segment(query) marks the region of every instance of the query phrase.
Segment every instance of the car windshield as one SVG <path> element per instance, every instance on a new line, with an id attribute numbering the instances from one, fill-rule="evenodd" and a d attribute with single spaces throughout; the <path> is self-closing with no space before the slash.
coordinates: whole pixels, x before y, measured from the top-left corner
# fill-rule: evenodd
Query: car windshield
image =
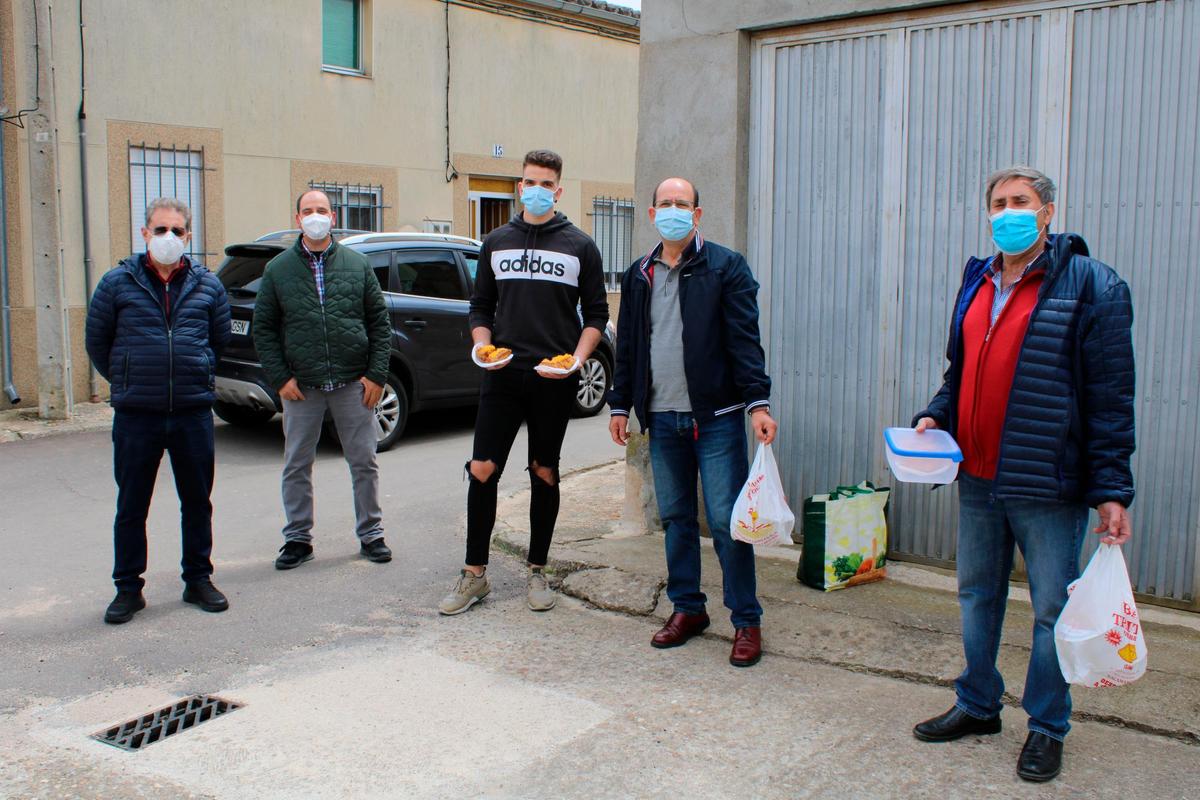
<path id="1" fill-rule="evenodd" d="M 243 257 L 235 256 L 230 258 L 220 272 L 219 277 L 227 291 L 237 290 L 243 293 L 256 293 L 267 263 L 269 259 L 261 257 Z"/>

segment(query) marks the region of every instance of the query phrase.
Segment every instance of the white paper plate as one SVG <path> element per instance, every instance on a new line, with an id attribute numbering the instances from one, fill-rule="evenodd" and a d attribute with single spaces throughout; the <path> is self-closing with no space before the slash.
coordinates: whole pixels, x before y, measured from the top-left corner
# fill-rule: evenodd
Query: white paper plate
<path id="1" fill-rule="evenodd" d="M 569 369 L 565 369 L 543 366 L 540 364 L 534 367 L 535 371 L 542 375 L 548 375 L 563 376 L 568 375 L 578 370 L 581 366 L 581 362 L 576 358 L 574 365 Z"/>
<path id="2" fill-rule="evenodd" d="M 513 358 L 516 353 L 510 353 L 510 355 L 504 359 L 493 362 L 488 362 L 482 361 L 478 358 L 477 353 L 479 346 L 474 346 L 471 351 L 471 358 L 474 363 L 481 368 L 488 369 L 494 368 L 508 364 Z"/>

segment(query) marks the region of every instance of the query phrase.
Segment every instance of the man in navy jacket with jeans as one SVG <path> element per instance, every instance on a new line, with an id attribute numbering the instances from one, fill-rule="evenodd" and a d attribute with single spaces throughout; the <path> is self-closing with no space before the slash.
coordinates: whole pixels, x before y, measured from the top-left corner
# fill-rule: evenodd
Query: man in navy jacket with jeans
<path id="1" fill-rule="evenodd" d="M 119 489 L 114 534 L 116 596 L 105 613 L 106 623 L 123 624 L 146 605 L 142 593 L 147 559 L 146 520 L 163 451 L 169 455 L 181 506 L 183 600 L 211 612 L 225 611 L 229 602 L 212 584 L 212 536 L 210 496 L 214 475 L 213 404 L 216 360 L 231 336 L 229 306 L 223 286 L 210 271 L 182 254 L 191 238 L 191 216 L 188 207 L 177 199 L 159 198 L 148 205 L 142 234 L 149 252 L 129 257 L 103 277 L 93 294 L 86 322 L 86 349 L 98 372 L 110 383 L 113 409 L 114 474 Z"/>
<path id="2" fill-rule="evenodd" d="M 610 395 L 610 435 L 619 446 L 627 444 L 629 411 L 635 411 L 644 430 L 648 429 L 655 489 L 666 538 L 667 592 L 675 611 L 651 642 L 657 648 L 679 647 L 709 626 L 705 596 L 700 587 L 701 553 L 697 515 L 697 473 L 701 479 L 709 527 L 724 576 L 724 600 L 736 633 L 729 663 L 739 667 L 753 666 L 761 658 L 761 607 L 757 600 L 753 546 L 731 539 L 730 524 L 733 506 L 749 472 L 743 411 L 749 413 L 756 438 L 769 445 L 778 428 L 769 411 L 770 380 L 766 373 L 758 326 L 757 285 L 742 255 L 703 239 L 697 227 L 702 215 L 697 189 L 687 180 L 672 177 L 657 186 L 648 214 L 662 238 L 660 244 L 628 269 L 622 279 L 614 385 Z"/>
<path id="3" fill-rule="evenodd" d="M 1054 213 L 1055 185 L 1043 172 L 1020 166 L 995 172 L 987 181 L 985 197 L 997 252 L 987 259 L 969 258 L 953 312 L 944 385 L 913 421 L 918 431 L 940 428 L 953 434 L 964 454 L 959 476 L 960 511 L 957 550 L 957 568 L 966 668 L 956 681 L 956 704 L 947 712 L 916 725 L 913 735 L 924 741 L 945 742 L 969 735 L 999 733 L 1004 682 L 996 666 L 1015 544 L 1024 556 L 1036 624 L 1021 705 L 1029 716 L 1029 732 L 1016 766 L 1020 778 L 1037 782 L 1051 780 L 1060 772 L 1064 739 L 1070 727 L 1071 698 L 1057 660 L 1054 627 L 1076 577 L 1090 506 L 1098 510 L 1103 543 L 1120 545 L 1131 537 L 1128 510 L 1135 493 L 1130 461 L 1134 448 L 1134 360 L 1131 335 L 1132 311 L 1129 287 L 1110 267 L 1089 257 L 1088 247 L 1077 234 L 1048 234 Z"/>

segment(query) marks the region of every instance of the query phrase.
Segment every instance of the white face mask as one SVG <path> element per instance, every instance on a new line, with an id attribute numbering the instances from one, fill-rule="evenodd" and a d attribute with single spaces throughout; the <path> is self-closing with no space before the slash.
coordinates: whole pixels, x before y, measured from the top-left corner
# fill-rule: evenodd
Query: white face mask
<path id="1" fill-rule="evenodd" d="M 316 241 L 324 240 L 328 235 L 331 229 L 332 219 L 328 216 L 317 213 L 312 213 L 302 218 L 301 222 L 301 226 L 306 236 L 310 239 Z"/>
<path id="2" fill-rule="evenodd" d="M 149 251 L 154 261 L 164 266 L 177 264 L 185 250 L 184 241 L 168 230 L 165 234 L 151 237 L 148 246 Z"/>

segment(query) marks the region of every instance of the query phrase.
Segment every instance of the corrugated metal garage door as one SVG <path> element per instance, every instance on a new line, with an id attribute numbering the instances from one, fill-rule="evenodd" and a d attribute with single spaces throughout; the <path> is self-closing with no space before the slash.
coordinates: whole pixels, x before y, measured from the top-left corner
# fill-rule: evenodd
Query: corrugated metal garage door
<path id="1" fill-rule="evenodd" d="M 1073 2 L 1006 16 L 995 11 L 931 12 L 922 19 L 875 19 L 760 37 L 753 67 L 750 251 L 763 286 L 764 328 L 782 425 L 779 452 L 784 479 L 792 500 L 864 477 L 887 483 L 879 431 L 888 424 L 905 424 L 940 385 L 950 308 L 966 256 L 990 250 L 981 190 L 989 171 L 1018 162 L 1033 163 L 1060 180 L 1059 220 L 1130 281 L 1137 309 L 1135 337 L 1139 367 L 1139 453 L 1134 467 L 1140 490 L 1134 512 L 1137 540 L 1126 550 L 1137 591 L 1196 607 L 1200 490 L 1200 286 L 1189 263 L 1200 250 L 1200 173 L 1196 83 L 1200 73 L 1200 0 L 1162 0 L 1092 9 Z M 892 514 L 893 547 L 913 558 L 950 563 L 955 556 L 955 491 L 897 485 Z"/>
<path id="2" fill-rule="evenodd" d="M 774 380 L 776 401 L 798 421 L 782 428 L 779 450 L 788 459 L 787 470 L 792 486 L 832 488 L 842 476 L 866 476 L 872 470 L 872 452 L 879 388 L 876 368 L 880 343 L 878 334 L 879 256 L 884 66 L 884 37 L 874 36 L 786 48 L 775 61 L 775 150 L 774 243 L 781 268 L 776 272 L 766 317 L 770 322 L 769 370 Z"/>
<path id="3" fill-rule="evenodd" d="M 1065 224 L 1085 236 L 1094 255 L 1115 267 L 1129 283 L 1135 304 L 1134 338 L 1138 362 L 1138 448 L 1133 465 L 1139 494 L 1133 507 L 1136 536 L 1125 548 L 1135 589 L 1151 595 L 1194 602 L 1197 573 L 1197 541 L 1200 537 L 1200 301 L 1196 262 L 1200 247 L 1200 144 L 1197 91 L 1200 80 L 1200 1 L 1175 0 L 1078 11 L 1074 16 L 1069 171 L 1066 189 Z"/>

